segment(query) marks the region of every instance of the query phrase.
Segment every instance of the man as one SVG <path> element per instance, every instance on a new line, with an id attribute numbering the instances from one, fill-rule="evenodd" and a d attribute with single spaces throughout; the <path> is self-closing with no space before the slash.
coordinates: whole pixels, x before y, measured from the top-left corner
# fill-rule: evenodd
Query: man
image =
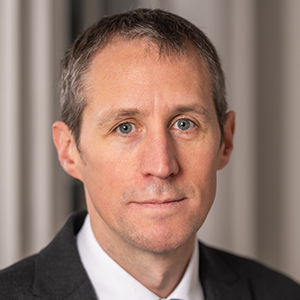
<path id="1" fill-rule="evenodd" d="M 88 214 L 84 212 L 73 215 L 51 244 L 39 253 L 3 271 L 0 276 L 0 299 L 189 299 L 300 299 L 300 287 L 289 279 L 253 262 L 207 247 L 195 240 L 197 232 L 205 220 L 215 197 L 216 183 L 216 172 L 228 163 L 232 151 L 235 122 L 234 111 L 227 112 L 224 77 L 217 54 L 212 44 L 202 32 L 189 22 L 175 15 L 158 10 L 142 9 L 104 18 L 83 33 L 75 42 L 63 60 L 61 81 L 62 119 L 53 125 L 53 135 L 60 162 L 65 171 L 84 183 Z"/>

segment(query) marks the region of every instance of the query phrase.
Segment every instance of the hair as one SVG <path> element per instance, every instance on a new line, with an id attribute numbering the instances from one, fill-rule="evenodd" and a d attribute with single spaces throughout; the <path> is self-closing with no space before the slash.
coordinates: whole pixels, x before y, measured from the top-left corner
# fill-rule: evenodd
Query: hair
<path id="1" fill-rule="evenodd" d="M 80 132 L 82 120 L 82 114 L 87 103 L 85 87 L 85 79 L 88 74 L 90 65 L 96 53 L 112 42 L 115 37 L 127 41 L 138 39 L 147 39 L 158 46 L 160 55 L 172 53 L 173 54 L 179 53 L 185 55 L 190 45 L 196 50 L 207 64 L 211 83 L 212 95 L 221 133 L 221 141 L 222 141 L 227 108 L 226 95 L 225 79 L 220 60 L 215 48 L 206 35 L 198 28 L 187 20 L 169 12 L 164 11 L 157 9 L 153 10 L 149 9 L 138 9 L 115 15 L 103 17 L 96 23 L 81 34 L 66 53 L 61 63 L 61 76 L 60 80 L 61 98 L 62 119 L 67 125 L 73 134 L 77 147 L 79 147 Z"/>

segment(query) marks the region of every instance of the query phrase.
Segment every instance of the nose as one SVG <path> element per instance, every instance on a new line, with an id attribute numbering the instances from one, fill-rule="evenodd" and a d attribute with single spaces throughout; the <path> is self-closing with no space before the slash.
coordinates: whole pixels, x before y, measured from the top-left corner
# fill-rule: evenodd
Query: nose
<path id="1" fill-rule="evenodd" d="M 163 133 L 148 134 L 144 141 L 143 146 L 142 152 L 141 167 L 141 171 L 144 176 L 152 176 L 164 179 L 177 174 L 179 170 L 179 166 L 177 158 L 175 146 L 174 142 L 171 137 L 167 132 L 161 132 Z"/>

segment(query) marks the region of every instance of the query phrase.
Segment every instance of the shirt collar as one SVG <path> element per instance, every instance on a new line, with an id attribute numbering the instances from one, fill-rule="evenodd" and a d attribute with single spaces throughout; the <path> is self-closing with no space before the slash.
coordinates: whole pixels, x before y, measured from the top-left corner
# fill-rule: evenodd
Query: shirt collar
<path id="1" fill-rule="evenodd" d="M 84 223 L 77 236 L 77 244 L 81 260 L 97 295 L 98 299 L 104 300 L 113 299 L 124 299 L 125 294 L 127 299 L 144 300 L 157 300 L 160 298 L 149 290 L 127 272 L 110 257 L 106 253 L 100 246 L 96 240 L 91 227 L 89 215 L 87 216 Z M 198 244 L 196 241 L 193 253 L 184 275 L 180 282 L 167 299 L 175 298 L 174 299 L 194 300 L 204 299 L 202 287 L 199 278 L 199 253 Z"/>

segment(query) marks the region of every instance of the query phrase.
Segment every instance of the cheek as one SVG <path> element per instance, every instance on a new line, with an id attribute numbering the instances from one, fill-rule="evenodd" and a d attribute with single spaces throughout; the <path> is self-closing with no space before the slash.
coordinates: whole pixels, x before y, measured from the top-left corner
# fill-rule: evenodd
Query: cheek
<path id="1" fill-rule="evenodd" d="M 203 147 L 193 148 L 194 150 L 187 155 L 187 153 L 182 153 L 180 157 L 181 164 L 182 168 L 183 177 L 185 181 L 189 184 L 193 186 L 197 194 L 197 198 L 202 200 L 197 204 L 204 208 L 209 209 L 215 197 L 216 185 L 217 157 L 217 152 L 216 147 L 204 147 L 204 144 Z"/>
<path id="2" fill-rule="evenodd" d="M 217 169 L 218 163 L 218 148 L 212 143 L 207 142 L 205 143 L 196 143 L 184 149 L 180 149 L 179 154 L 179 159 L 181 168 L 185 173 L 189 174 L 197 179 L 202 181 L 209 180 L 215 175 Z"/>
<path id="3" fill-rule="evenodd" d="M 113 143 L 103 151 L 103 155 L 100 157 L 98 157 L 94 167 L 93 173 L 95 173 L 97 178 L 102 182 L 106 181 L 104 182 L 109 186 L 109 190 L 113 193 L 121 193 L 126 191 L 126 188 L 139 187 L 141 188 L 141 186 L 136 186 L 141 183 L 140 168 L 140 164 L 141 158 L 138 154 L 138 148 L 133 145 L 120 145 L 120 143 Z"/>
<path id="4" fill-rule="evenodd" d="M 93 202 L 103 202 L 103 205 L 107 206 L 118 205 L 116 204 L 122 202 L 122 196 L 128 186 L 129 185 L 133 185 L 135 181 L 135 177 L 137 173 L 137 169 L 134 165 L 135 160 L 127 154 L 121 151 L 111 151 L 111 148 L 101 149 L 97 152 L 89 152 L 89 155 L 85 155 L 84 176 L 83 180 L 89 194 Z M 105 202 L 101 200 L 105 198 Z"/>

